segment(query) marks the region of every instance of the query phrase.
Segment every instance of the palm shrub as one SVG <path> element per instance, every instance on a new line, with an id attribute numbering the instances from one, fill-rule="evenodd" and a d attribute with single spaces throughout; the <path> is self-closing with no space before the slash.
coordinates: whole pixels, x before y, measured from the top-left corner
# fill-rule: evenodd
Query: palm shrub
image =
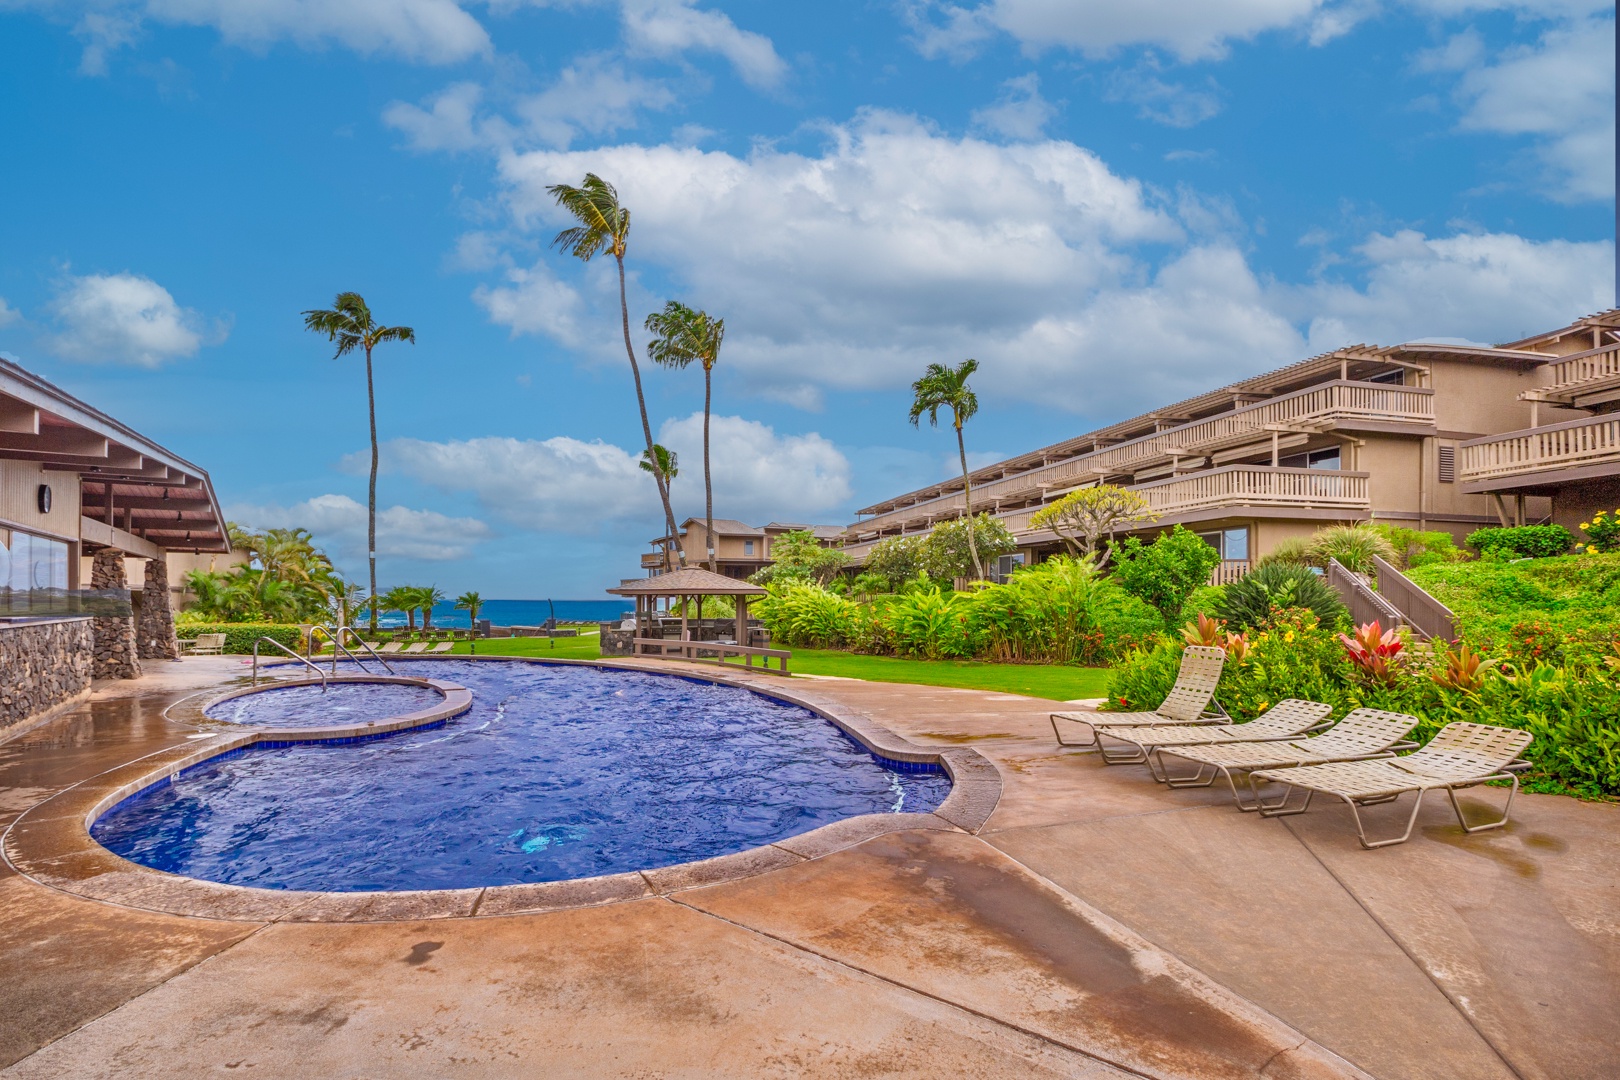
<path id="1" fill-rule="evenodd" d="M 1375 568 L 1373 561 L 1375 556 L 1392 562 L 1396 557 L 1395 548 L 1385 536 L 1369 524 L 1333 526 L 1317 531 L 1310 541 L 1309 554 L 1312 564 L 1321 566 L 1326 565 L 1330 559 L 1336 560 L 1350 572 L 1360 574 L 1371 573 Z"/>
<path id="2" fill-rule="evenodd" d="M 1245 630 L 1261 626 L 1271 619 L 1275 610 L 1307 608 L 1324 626 L 1335 627 L 1348 616 L 1347 609 L 1335 591 L 1322 577 L 1307 566 L 1294 563 L 1273 562 L 1264 564 L 1227 587 L 1218 614 L 1234 629 Z"/>

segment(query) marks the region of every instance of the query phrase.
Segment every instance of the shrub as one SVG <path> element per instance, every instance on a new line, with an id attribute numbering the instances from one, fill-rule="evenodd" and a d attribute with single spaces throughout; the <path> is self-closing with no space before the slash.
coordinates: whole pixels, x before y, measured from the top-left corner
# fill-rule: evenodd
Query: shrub
<path id="1" fill-rule="evenodd" d="M 928 537 L 919 535 L 888 538 L 875 544 L 868 554 L 864 565 L 866 571 L 883 577 L 888 583 L 887 591 L 897 591 L 907 582 L 915 578 L 924 569 L 923 548 Z"/>
<path id="2" fill-rule="evenodd" d="M 1620 637 L 1620 553 L 1570 556 L 1512 562 L 1487 560 L 1465 563 L 1428 565 L 1412 570 L 1412 579 L 1456 613 L 1459 638 L 1480 652 L 1514 661 L 1566 662 L 1593 659 L 1609 653 L 1611 643 Z"/>
<path id="3" fill-rule="evenodd" d="M 855 612 L 858 605 L 817 585 L 798 582 L 774 587 L 769 596 L 756 602 L 752 607 L 771 634 L 773 641 L 792 646 L 823 647 L 845 644 L 855 635 Z"/>
<path id="4" fill-rule="evenodd" d="M 1470 534 L 1465 542 L 1487 557 L 1502 558 L 1547 558 L 1567 554 L 1575 542 L 1573 534 L 1561 525 L 1550 524 L 1497 528 L 1482 528 Z"/>
<path id="5" fill-rule="evenodd" d="M 1612 511 L 1600 510 L 1594 514 L 1589 522 L 1582 523 L 1581 528 L 1588 538 L 1588 552 L 1594 554 L 1611 553 L 1620 551 L 1620 509 Z"/>
<path id="6" fill-rule="evenodd" d="M 1401 570 L 1432 564 L 1464 561 L 1469 557 L 1466 551 L 1457 548 L 1451 534 L 1443 531 L 1422 531 L 1380 523 L 1372 523 L 1371 527 L 1380 533 L 1390 544 L 1395 551 L 1394 565 Z"/>
<path id="7" fill-rule="evenodd" d="M 937 586 L 898 596 L 887 606 L 887 621 L 895 651 L 899 654 L 934 660 L 950 657 L 968 657 L 974 653 L 973 627 L 969 615 L 972 598 L 969 594 L 942 591 Z"/>
<path id="8" fill-rule="evenodd" d="M 184 635 L 187 639 L 204 634 L 226 634 L 224 652 L 234 654 L 252 654 L 255 642 L 261 637 L 268 637 L 297 652 L 302 652 L 305 642 L 302 627 L 293 624 L 249 623 L 204 623 L 188 621 L 183 627 Z M 261 657 L 281 655 L 278 650 L 263 645 L 260 651 Z"/>
<path id="9" fill-rule="evenodd" d="M 1303 565 L 1312 565 L 1312 540 L 1306 537 L 1287 537 L 1277 543 L 1269 553 L 1258 560 L 1257 567 L 1279 562 Z"/>
<path id="10" fill-rule="evenodd" d="M 1260 626 L 1271 620 L 1275 610 L 1291 608 L 1309 609 L 1323 625 L 1335 627 L 1347 616 L 1347 610 L 1336 592 L 1323 578 L 1308 567 L 1296 563 L 1272 562 L 1266 563 L 1225 588 L 1225 595 L 1219 613 L 1234 630 L 1245 630 Z"/>
<path id="11" fill-rule="evenodd" d="M 1395 548 L 1381 532 L 1366 523 L 1349 526 L 1333 526 L 1319 530 L 1311 538 L 1309 552 L 1313 564 L 1325 566 L 1330 559 L 1336 560 L 1352 573 L 1366 574 L 1374 570 L 1374 557 L 1392 560 L 1396 558 Z"/>
<path id="12" fill-rule="evenodd" d="M 770 553 L 773 562 L 749 578 L 752 583 L 764 585 L 772 582 L 805 581 L 824 586 L 841 572 L 850 560 L 849 555 L 840 549 L 824 547 L 811 530 L 797 530 L 784 533 L 771 543 Z"/>
<path id="13" fill-rule="evenodd" d="M 939 523 L 932 528 L 921 550 L 923 568 L 933 580 L 950 583 L 959 578 L 974 578 L 976 574 L 968 541 L 968 523 L 963 519 Z M 999 556 L 1016 552 L 1017 543 L 1003 523 L 984 513 L 973 518 L 973 533 L 981 562 L 989 567 Z"/>
<path id="14" fill-rule="evenodd" d="M 1006 584 L 982 587 L 973 597 L 972 616 L 981 653 L 991 659 L 1093 665 L 1107 663 L 1152 640 L 1161 627 L 1158 612 L 1101 576 L 1092 560 L 1057 556 L 1039 565 L 1016 572 Z"/>
<path id="15" fill-rule="evenodd" d="M 1196 534 L 1177 524 L 1170 532 L 1162 534 L 1152 544 L 1144 545 L 1137 537 L 1129 537 L 1121 543 L 1109 544 L 1115 564 L 1115 579 L 1124 590 L 1149 604 L 1159 611 L 1166 628 L 1179 625 L 1187 602 L 1195 590 L 1207 584 L 1211 572 L 1220 561 L 1220 553 Z"/>

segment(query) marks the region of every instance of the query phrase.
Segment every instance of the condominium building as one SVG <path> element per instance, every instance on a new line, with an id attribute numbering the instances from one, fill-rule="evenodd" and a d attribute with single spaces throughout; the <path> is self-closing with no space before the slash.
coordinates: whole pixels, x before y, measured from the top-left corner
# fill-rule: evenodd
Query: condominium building
<path id="1" fill-rule="evenodd" d="M 715 547 L 718 572 L 731 578 L 746 579 L 772 562 L 771 548 L 774 542 L 787 532 L 806 531 L 813 532 L 824 547 L 838 546 L 845 531 L 841 526 L 799 524 L 774 522 L 757 527 L 732 519 L 715 518 L 713 522 Z M 679 531 L 680 547 L 685 553 L 688 565 L 706 565 L 708 532 L 704 519 L 691 517 L 682 524 Z M 667 565 L 665 550 L 669 538 L 665 536 L 649 541 L 655 550 L 641 556 L 641 565 L 650 577 L 666 571 Z M 679 558 L 674 552 L 669 559 Z"/>
<path id="2" fill-rule="evenodd" d="M 977 470 L 971 474 L 973 508 L 999 518 L 1018 539 L 1019 553 L 1004 560 L 1000 570 L 1062 550 L 1059 536 L 1028 524 L 1036 510 L 1076 488 L 1106 483 L 1128 487 L 1143 495 L 1158 519 L 1136 530 L 1147 536 L 1178 523 L 1201 534 L 1223 554 L 1219 577 L 1239 574 L 1286 538 L 1307 535 L 1328 524 L 1376 520 L 1463 536 L 1480 526 L 1553 520 L 1575 526 L 1596 507 L 1620 505 L 1620 410 L 1620 380 L 1620 308 L 1529 338 L 1493 347 L 1417 342 L 1391 346 L 1358 345 L 1334 350 Z M 963 512 L 963 480 L 958 477 L 867 506 L 846 530 L 846 548 L 858 563 L 881 539 L 922 532 Z"/>

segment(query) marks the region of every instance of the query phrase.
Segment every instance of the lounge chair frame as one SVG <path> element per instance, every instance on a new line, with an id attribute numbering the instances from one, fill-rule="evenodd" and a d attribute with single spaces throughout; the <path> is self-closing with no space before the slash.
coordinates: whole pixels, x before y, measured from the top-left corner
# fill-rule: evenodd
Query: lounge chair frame
<path id="1" fill-rule="evenodd" d="M 1337 797 L 1349 806 L 1360 845 L 1368 850 L 1401 844 L 1409 840 L 1428 791 L 1445 790 L 1459 824 L 1467 835 L 1505 827 L 1520 786 L 1518 775 L 1530 765 L 1517 757 L 1533 740 L 1531 733 L 1516 729 L 1460 722 L 1448 724 L 1425 746 L 1409 756 L 1381 762 L 1349 762 L 1317 765 L 1295 770 L 1260 770 L 1249 773 L 1250 788 L 1258 802 L 1257 781 L 1285 784 L 1281 799 L 1261 807 L 1262 817 L 1284 817 L 1306 813 L 1316 792 Z M 1470 826 L 1456 796 L 1457 791 L 1493 781 L 1508 781 L 1512 784 L 1500 818 Z M 1417 793 L 1406 826 L 1399 836 L 1369 841 L 1359 810 L 1363 807 L 1394 802 L 1409 791 Z M 1304 789 L 1307 795 L 1298 807 L 1288 805 L 1295 789 Z"/>
<path id="2" fill-rule="evenodd" d="M 1232 719 L 1214 696 L 1225 661 L 1225 650 L 1215 646 L 1189 646 L 1184 649 L 1176 681 L 1163 703 L 1152 712 L 1106 713 L 1055 712 L 1050 714 L 1050 721 L 1059 745 L 1089 753 L 1104 752 L 1097 735 L 1098 717 L 1106 717 L 1105 722 L 1114 726 L 1133 725 L 1196 725 L 1229 723 Z M 1090 731 L 1090 741 L 1072 742 L 1066 741 L 1059 721 L 1087 725 Z"/>
<path id="3" fill-rule="evenodd" d="M 1219 745 L 1237 743 L 1280 742 L 1303 737 L 1330 727 L 1331 705 L 1299 699 L 1284 699 L 1253 720 L 1242 723 L 1214 725 L 1097 725 L 1095 729 L 1104 762 L 1108 765 L 1146 763 L 1155 780 L 1165 782 L 1166 774 L 1158 752 L 1162 747 Z M 1102 742 L 1107 739 L 1134 749 L 1123 751 Z"/>
<path id="4" fill-rule="evenodd" d="M 1185 747 L 1161 746 L 1155 752 L 1160 759 L 1157 777 L 1173 788 L 1210 786 L 1218 779 L 1225 778 L 1236 806 L 1245 813 L 1267 809 L 1252 781 L 1253 773 L 1268 770 L 1287 770 L 1310 765 L 1392 758 L 1399 751 L 1417 748 L 1406 736 L 1420 721 L 1414 716 L 1373 709 L 1357 709 L 1318 735 L 1300 739 L 1256 741 Z M 1183 757 L 1199 766 L 1191 775 L 1171 776 L 1161 758 L 1165 755 Z M 1243 773 L 1254 798 L 1245 804 L 1234 774 Z"/>

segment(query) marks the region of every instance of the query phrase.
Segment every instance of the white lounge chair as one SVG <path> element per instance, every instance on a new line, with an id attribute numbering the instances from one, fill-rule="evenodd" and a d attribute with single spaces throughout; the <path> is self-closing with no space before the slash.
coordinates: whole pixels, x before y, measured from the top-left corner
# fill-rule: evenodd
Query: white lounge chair
<path id="1" fill-rule="evenodd" d="M 1299 699 L 1285 699 L 1254 719 L 1243 723 L 1215 725 L 1123 725 L 1097 724 L 1096 729 L 1099 740 L 1107 739 L 1133 747 L 1131 751 L 1110 750 L 1106 742 L 1102 744 L 1103 760 L 1109 764 L 1147 762 L 1156 779 L 1164 780 L 1162 763 L 1158 759 L 1158 749 L 1167 747 L 1215 745 L 1245 742 L 1281 741 L 1300 737 L 1327 726 L 1331 705 Z"/>
<path id="2" fill-rule="evenodd" d="M 405 647 L 404 653 L 409 654 L 419 654 L 425 652 L 428 648 L 428 643 L 424 642 L 416 642 Z"/>
<path id="3" fill-rule="evenodd" d="M 426 651 L 430 654 L 442 654 L 449 653 L 454 646 L 454 642 L 450 641 L 444 641 L 433 645 L 431 649 Z"/>
<path id="4" fill-rule="evenodd" d="M 1403 843 L 1409 839 L 1426 792 L 1436 789 L 1445 789 L 1462 829 L 1468 834 L 1505 826 L 1519 787 L 1517 772 L 1529 764 L 1517 760 L 1534 736 L 1524 730 L 1456 721 L 1443 727 L 1428 744 L 1410 755 L 1389 759 L 1318 764 L 1291 769 L 1252 772 L 1250 780 L 1287 785 L 1280 801 L 1260 807 L 1263 816 L 1278 817 L 1305 813 L 1317 791 L 1339 797 L 1350 807 L 1361 846 L 1367 850 Z M 1500 819 L 1470 826 L 1454 794 L 1459 789 L 1494 780 L 1511 780 L 1512 786 Z M 1368 841 L 1358 807 L 1394 801 L 1407 792 L 1418 793 L 1405 830 L 1398 838 Z M 1287 807 L 1288 800 L 1297 787 L 1307 791 L 1303 804 L 1296 808 Z"/>
<path id="5" fill-rule="evenodd" d="M 1208 724 L 1217 724 L 1231 719 L 1213 698 L 1224 665 L 1225 651 L 1213 646 L 1188 646 L 1183 652 L 1180 668 L 1174 685 L 1162 704 L 1151 712 L 1106 713 L 1090 712 L 1053 712 L 1050 717 L 1059 745 L 1084 748 L 1091 753 L 1102 749 L 1096 733 L 1096 726 Z M 1086 725 L 1090 730 L 1090 741 L 1067 742 L 1059 722 Z"/>
<path id="6" fill-rule="evenodd" d="M 381 645 L 376 651 L 380 654 L 399 653 L 403 648 L 403 643 L 395 641 L 391 641 Z"/>

